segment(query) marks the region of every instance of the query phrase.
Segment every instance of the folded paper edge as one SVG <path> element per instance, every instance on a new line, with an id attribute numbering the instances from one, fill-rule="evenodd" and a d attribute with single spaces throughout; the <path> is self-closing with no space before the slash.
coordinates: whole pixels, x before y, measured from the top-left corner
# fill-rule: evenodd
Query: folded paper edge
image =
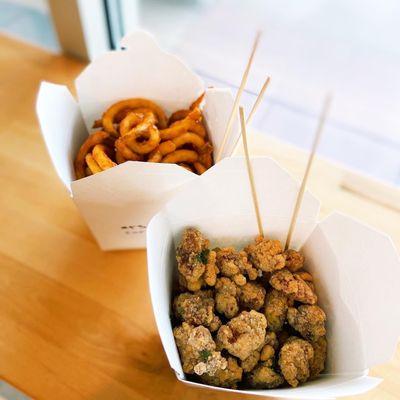
<path id="1" fill-rule="evenodd" d="M 157 247 L 154 240 L 157 236 L 157 229 L 160 224 L 165 224 L 169 229 L 169 222 L 164 211 L 159 211 L 150 221 L 147 227 L 146 235 L 147 247 L 148 274 L 150 294 L 153 311 L 160 338 L 170 366 L 179 377 L 184 377 L 184 375 L 178 352 L 173 335 L 169 312 L 165 315 L 160 314 L 160 305 L 158 300 L 158 296 L 163 290 L 161 283 L 159 271 L 161 259 L 158 259 L 157 254 L 161 257 L 161 252 L 157 252 L 153 249 Z M 170 305 L 166 305 L 169 309 Z M 166 325 L 166 331 L 164 328 Z"/>
<path id="2" fill-rule="evenodd" d="M 312 400 L 333 400 L 339 398 L 362 394 L 371 390 L 378 386 L 383 380 L 382 378 L 366 376 L 362 376 L 351 378 L 348 381 L 336 384 L 329 385 L 325 388 L 313 388 L 309 390 L 302 390 L 308 387 L 302 386 L 295 388 L 288 387 L 273 389 L 253 389 L 242 390 L 234 389 L 212 386 L 201 383 L 191 381 L 186 379 L 183 374 L 181 377 L 176 371 L 174 371 L 177 379 L 186 385 L 208 390 L 215 390 L 230 393 L 235 393 L 245 395 L 252 395 L 269 398 L 301 400 L 305 399 Z M 344 394 L 343 389 L 348 389 Z M 323 391 L 326 393 L 321 393 Z"/>
<path id="3" fill-rule="evenodd" d="M 400 282 L 400 257 L 396 247 L 391 237 L 387 234 L 355 218 L 338 211 L 333 211 L 319 222 L 317 227 L 321 229 L 329 242 L 329 230 L 336 225 L 342 225 L 347 222 L 353 225 L 352 227 L 347 226 L 346 234 L 349 234 L 350 229 L 362 229 L 386 241 L 388 245 L 393 253 L 393 267 L 392 272 L 398 276 L 382 276 L 383 285 L 379 285 L 386 288 L 393 282 Z M 400 332 L 400 309 L 397 307 L 392 307 L 391 312 L 390 321 L 384 317 L 384 322 L 392 324 L 381 331 L 386 332 L 386 339 L 382 341 L 382 335 L 380 335 L 379 340 L 371 340 L 376 343 L 384 344 L 386 347 L 380 356 L 373 356 L 369 348 L 364 348 L 365 364 L 366 369 L 387 361 L 393 357 L 395 353 Z M 382 326 L 381 320 L 379 323 L 379 318 L 382 318 L 382 313 L 369 313 L 370 318 L 375 318 L 376 321 L 374 325 Z M 350 242 L 352 246 L 356 245 L 361 249 L 365 249 L 365 244 L 361 241 L 355 239 Z M 364 339 L 370 334 L 371 330 L 362 324 L 361 331 Z M 357 311 L 366 307 L 362 301 L 357 301 Z M 340 255 L 336 258 L 340 263 Z M 374 251 L 369 246 L 367 250 Z M 375 275 L 375 281 L 379 275 Z M 369 310 L 365 310 L 366 315 Z M 371 259 L 371 255 L 367 258 Z M 364 321 L 359 321 L 361 324 Z"/>
<path id="4" fill-rule="evenodd" d="M 54 155 L 55 149 L 60 146 L 52 146 L 49 139 L 59 131 L 55 130 L 50 133 L 45 121 L 50 110 L 45 109 L 45 98 L 48 96 L 57 96 L 70 107 L 70 113 L 74 115 L 75 121 L 70 120 L 70 122 L 77 126 L 73 129 L 81 131 L 87 136 L 87 133 L 81 112 L 78 103 L 66 85 L 57 84 L 46 81 L 41 81 L 36 100 L 35 108 L 42 136 L 48 153 L 52 162 L 54 168 L 59 178 L 70 193 L 71 193 L 71 183 L 75 180 L 72 160 L 75 155 L 73 154 L 65 154 L 65 160 L 69 159 L 66 163 L 68 166 L 69 172 L 61 170 L 60 159 Z M 69 135 L 69 131 L 68 133 L 73 148 L 76 147 L 79 141 L 77 135 Z M 76 151 L 72 148 L 72 152 Z M 72 143 L 74 141 L 75 147 Z M 68 150 L 63 149 L 67 152 Z"/>

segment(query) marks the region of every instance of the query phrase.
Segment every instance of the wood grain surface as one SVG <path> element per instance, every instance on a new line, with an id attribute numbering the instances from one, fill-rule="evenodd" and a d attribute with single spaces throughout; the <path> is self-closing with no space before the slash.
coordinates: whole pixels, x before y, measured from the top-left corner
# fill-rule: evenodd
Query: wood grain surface
<path id="1" fill-rule="evenodd" d="M 0 377 L 38 400 L 125 399 L 201 399 L 237 399 L 239 396 L 190 388 L 177 381 L 166 360 L 155 325 L 148 292 L 145 251 L 101 252 L 53 169 L 40 134 L 35 114 L 35 100 L 40 80 L 47 80 L 72 86 L 73 80 L 84 66 L 79 62 L 46 52 L 3 36 L 0 40 L 1 107 L 0 114 Z M 394 208 L 377 203 L 362 194 L 342 187 L 341 183 L 346 171 L 318 158 L 308 186 L 322 201 L 321 217 L 336 209 L 354 216 L 390 234 L 400 248 L 400 213 Z M 302 152 L 264 136 L 250 134 L 250 148 L 253 154 L 270 154 L 299 178 L 305 168 L 306 156 Z M 385 378 L 379 388 L 356 398 L 392 400 L 400 398 L 400 361 L 398 351 L 395 358 L 386 364 L 372 369 L 371 374 Z"/>

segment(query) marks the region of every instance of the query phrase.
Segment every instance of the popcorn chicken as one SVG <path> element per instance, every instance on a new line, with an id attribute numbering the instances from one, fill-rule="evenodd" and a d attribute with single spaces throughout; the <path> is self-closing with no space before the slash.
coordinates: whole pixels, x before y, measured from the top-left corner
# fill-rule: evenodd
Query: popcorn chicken
<path id="1" fill-rule="evenodd" d="M 176 295 L 173 302 L 174 314 L 182 324 L 173 330 L 184 373 L 197 375 L 199 380 L 206 384 L 228 388 L 237 388 L 239 383 L 242 388 L 267 389 L 277 388 L 286 382 L 293 387 L 319 375 L 324 369 L 327 355 L 327 345 L 325 324 L 326 316 L 323 310 L 316 305 L 317 300 L 312 275 L 303 269 L 305 256 L 291 249 L 284 252 L 279 241 L 258 237 L 241 252 L 232 247 L 209 249 L 209 242 L 198 230 L 191 228 L 185 230 L 177 250 L 178 276 L 181 287 L 187 290 Z M 302 338 L 292 335 L 296 330 Z"/>
<path id="2" fill-rule="evenodd" d="M 277 350 L 279 346 L 279 342 L 277 334 L 274 332 L 268 331 L 266 332 L 265 341 L 265 345 L 270 345 L 275 349 L 273 350 Z M 269 329 L 269 326 L 268 327 Z"/>
<path id="3" fill-rule="evenodd" d="M 319 306 L 313 305 L 302 305 L 297 308 L 291 307 L 288 310 L 287 318 L 290 325 L 304 337 L 307 340 L 314 342 L 326 334 L 325 324 L 326 316 L 323 310 Z"/>
<path id="4" fill-rule="evenodd" d="M 323 371 L 325 367 L 325 363 L 327 355 L 327 341 L 325 336 L 321 336 L 317 341 L 311 343 L 313 347 L 314 352 L 314 356 L 310 366 L 311 378 L 313 378 L 317 376 Z"/>
<path id="5" fill-rule="evenodd" d="M 315 287 L 313 282 L 313 278 L 311 274 L 305 271 L 301 270 L 300 271 L 294 272 L 294 275 L 303 279 L 313 292 L 315 292 Z"/>
<path id="6" fill-rule="evenodd" d="M 214 351 L 209 354 L 206 351 L 202 353 L 202 357 L 205 361 L 200 362 L 194 366 L 194 373 L 200 376 L 204 374 L 209 374 L 207 375 L 213 376 L 220 370 L 225 370 L 227 367 L 227 360 L 222 356 L 220 352 Z"/>
<path id="7" fill-rule="evenodd" d="M 279 344 L 277 337 L 275 333 L 276 332 L 266 332 L 265 340 L 264 341 L 263 345 L 259 348 L 260 356 L 260 361 L 264 362 L 264 365 L 272 367 L 274 364 L 274 359 L 276 351 L 278 350 Z"/>
<path id="8" fill-rule="evenodd" d="M 224 348 L 232 355 L 244 360 L 248 357 L 264 343 L 265 337 L 265 331 L 267 326 L 267 322 L 265 316 L 257 311 L 252 310 L 249 312 L 245 311 L 241 312 L 238 316 L 230 320 L 226 325 L 222 325 L 217 334 L 217 341 L 219 348 Z"/>
<path id="9" fill-rule="evenodd" d="M 180 243 L 177 248 L 176 256 L 178 265 L 179 279 L 181 285 L 191 291 L 196 291 L 201 289 L 201 287 L 206 285 L 213 286 L 215 285 L 218 270 L 216 266 L 216 256 L 215 252 L 209 250 L 209 242 L 197 229 L 191 228 L 187 228 L 184 232 Z"/>
<path id="10" fill-rule="evenodd" d="M 307 381 L 310 376 L 310 363 L 312 362 L 314 355 L 314 351 L 312 345 L 305 340 L 294 337 L 290 337 L 283 346 L 280 351 L 278 364 L 285 379 L 291 387 L 297 387 L 299 383 L 303 383 Z"/>
<path id="11" fill-rule="evenodd" d="M 196 373 L 200 374 L 207 373 L 211 375 L 215 373 L 217 369 L 224 369 L 227 365 L 226 360 L 222 357 L 220 352 L 215 352 L 216 346 L 209 330 L 202 326 L 194 327 L 185 322 L 183 322 L 181 326 L 174 328 L 173 332 L 181 358 L 184 372 L 190 374 Z"/>
<path id="12" fill-rule="evenodd" d="M 239 312 L 239 308 L 238 301 L 239 291 L 237 286 L 231 279 L 226 277 L 221 277 L 223 278 L 218 278 L 215 287 L 215 307 L 218 313 L 223 314 L 227 318 L 232 318 L 236 316 Z"/>
<path id="13" fill-rule="evenodd" d="M 177 318 L 194 326 L 202 325 L 210 328 L 216 316 L 214 314 L 214 301 L 212 292 L 209 290 L 205 291 L 199 291 L 192 293 L 188 292 L 178 295 L 175 299 L 173 303 L 174 312 Z"/>
<path id="14" fill-rule="evenodd" d="M 275 350 L 273 346 L 269 344 L 266 344 L 262 349 L 260 355 L 260 360 L 266 362 L 272 361 L 275 355 Z"/>
<path id="15" fill-rule="evenodd" d="M 283 384 L 284 380 L 282 376 L 278 373 L 274 371 L 272 367 L 266 363 L 262 362 L 249 374 L 247 379 L 249 386 L 255 389 L 271 389 L 276 388 Z"/>
<path id="16" fill-rule="evenodd" d="M 210 250 L 208 254 L 208 257 L 207 257 L 200 255 L 200 258 L 207 258 L 207 262 L 205 266 L 205 270 L 203 278 L 205 284 L 209 286 L 214 286 L 216 282 L 217 276 L 219 271 L 216 265 L 216 255 L 215 251 Z"/>
<path id="17" fill-rule="evenodd" d="M 239 302 L 241 307 L 246 309 L 250 309 L 258 311 L 264 304 L 265 297 L 266 291 L 260 284 L 253 282 L 247 282 L 246 284 L 239 288 Z"/>
<path id="18" fill-rule="evenodd" d="M 222 323 L 222 322 L 219 316 L 215 315 L 214 315 L 213 319 L 209 325 L 208 327 L 211 332 L 216 332 L 221 327 Z"/>
<path id="19" fill-rule="evenodd" d="M 308 304 L 315 304 L 317 301 L 317 296 L 309 285 L 298 275 L 294 275 L 288 269 L 283 269 L 272 274 L 270 281 L 271 286 L 277 290 L 282 292 L 294 300 L 297 301 Z"/>
<path id="20" fill-rule="evenodd" d="M 264 313 L 266 317 L 268 324 L 268 329 L 274 332 L 281 330 L 286 319 L 287 312 L 288 308 L 291 303 L 290 299 L 283 292 L 273 289 L 268 292 L 266 296 Z"/>
<path id="21" fill-rule="evenodd" d="M 270 272 L 282 269 L 285 265 L 285 255 L 282 247 L 280 241 L 276 240 L 269 240 L 261 236 L 259 236 L 255 239 L 255 243 L 249 244 L 245 249 L 245 250 L 249 257 L 250 262 L 258 269 L 264 272 Z"/>
<path id="22" fill-rule="evenodd" d="M 240 366 L 242 367 L 244 373 L 245 372 L 249 372 L 254 369 L 260 359 L 260 353 L 259 351 L 255 351 L 252 353 L 245 359 L 240 362 Z"/>
<path id="23" fill-rule="evenodd" d="M 258 273 L 257 269 L 253 267 L 251 263 L 248 261 L 246 252 L 242 251 L 238 252 L 232 247 L 227 247 L 221 249 L 217 251 L 216 256 L 216 263 L 219 270 L 222 276 L 228 277 L 232 279 L 239 287 L 243 285 L 247 282 L 246 275 L 249 280 L 254 280 L 258 277 Z"/>
<path id="24" fill-rule="evenodd" d="M 238 364 L 237 360 L 232 357 L 228 357 L 227 362 L 227 367 L 224 369 L 220 369 L 216 371 L 214 375 L 207 374 L 203 374 L 200 378 L 202 382 L 209 385 L 227 388 L 236 388 L 238 382 L 242 381 L 242 376 L 243 370 Z"/>
<path id="25" fill-rule="evenodd" d="M 286 257 L 286 261 L 285 266 L 289 271 L 294 272 L 302 268 L 303 268 L 305 259 L 304 260 L 304 256 L 301 253 L 297 251 L 292 249 L 288 249 L 285 253 Z"/>

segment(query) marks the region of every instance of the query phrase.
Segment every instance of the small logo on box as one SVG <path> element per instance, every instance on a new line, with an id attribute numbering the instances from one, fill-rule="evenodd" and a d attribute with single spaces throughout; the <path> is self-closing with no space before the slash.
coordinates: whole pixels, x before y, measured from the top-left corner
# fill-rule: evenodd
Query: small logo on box
<path id="1" fill-rule="evenodd" d="M 141 234 L 145 232 L 146 228 L 146 226 L 144 225 L 140 225 L 125 225 L 120 227 L 123 232 L 128 235 L 133 234 Z"/>

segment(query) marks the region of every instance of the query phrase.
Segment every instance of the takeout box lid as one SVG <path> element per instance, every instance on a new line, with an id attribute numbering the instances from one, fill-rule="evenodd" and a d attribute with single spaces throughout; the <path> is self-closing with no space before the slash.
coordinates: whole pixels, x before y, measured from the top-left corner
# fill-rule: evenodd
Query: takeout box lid
<path id="1" fill-rule="evenodd" d="M 214 149 L 214 154 L 219 151 L 223 138 L 225 128 L 233 103 L 233 96 L 229 89 L 221 88 L 204 88 L 204 82 L 187 65 L 175 56 L 161 50 L 151 35 L 143 31 L 136 31 L 123 38 L 121 43 L 125 50 L 111 51 L 100 56 L 89 64 L 76 79 L 77 102 L 66 86 L 42 82 L 39 91 L 36 107 L 42 133 L 49 153 L 55 168 L 60 178 L 69 190 L 74 179 L 73 161 L 78 150 L 90 131 L 94 121 L 99 118 L 110 105 L 122 99 L 140 97 L 152 100 L 161 106 L 167 113 L 186 108 L 205 91 L 203 115 Z M 232 131 L 232 134 L 226 144 L 222 157 L 230 155 L 233 151 L 239 135 L 238 122 L 236 117 Z M 111 169 L 108 175 L 113 185 L 118 185 L 121 169 L 117 167 Z M 140 167 L 134 167 L 138 174 L 142 168 L 145 173 L 151 173 L 155 168 L 148 163 L 140 163 Z M 84 179 L 85 184 L 92 180 L 101 180 L 98 173 Z M 166 172 L 171 171 L 171 167 L 166 167 Z M 175 181 L 172 186 L 177 186 Z"/>
<path id="2" fill-rule="evenodd" d="M 306 267 L 313 275 L 320 301 L 328 316 L 328 328 L 329 351 L 326 374 L 295 389 L 289 388 L 270 390 L 249 390 L 236 392 L 283 398 L 294 398 L 327 399 L 364 392 L 380 383 L 381 379 L 366 376 L 369 367 L 388 360 L 393 354 L 400 329 L 400 310 L 395 307 L 400 278 L 400 261 L 395 248 L 389 237 L 341 213 L 333 213 L 317 224 L 319 201 L 306 191 L 293 239 L 293 248 L 302 247 L 307 262 Z M 190 182 L 150 222 L 147 232 L 149 283 L 154 312 L 160 336 L 170 364 L 180 380 L 196 386 L 209 386 L 186 381 L 173 337 L 170 316 L 172 273 L 171 268 L 175 268 L 174 250 L 184 227 L 197 226 L 214 245 L 236 245 L 240 247 L 252 240 L 256 233 L 256 222 L 244 159 L 237 157 L 223 160 L 214 167 L 213 173 L 205 173 L 194 182 Z M 253 169 L 266 235 L 284 241 L 298 190 L 300 185 L 273 160 L 267 157 L 252 158 Z"/>

